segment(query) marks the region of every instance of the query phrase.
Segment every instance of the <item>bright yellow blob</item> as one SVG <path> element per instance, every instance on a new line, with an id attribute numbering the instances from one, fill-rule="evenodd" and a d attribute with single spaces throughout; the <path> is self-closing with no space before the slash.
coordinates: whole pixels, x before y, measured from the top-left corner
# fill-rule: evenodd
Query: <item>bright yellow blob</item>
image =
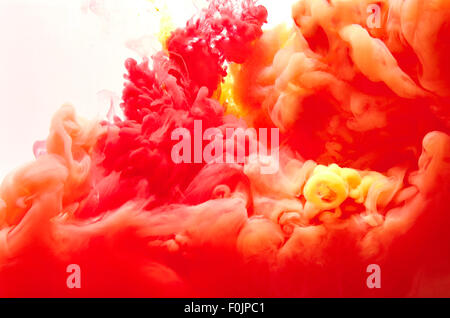
<path id="1" fill-rule="evenodd" d="M 246 111 L 236 102 L 234 94 L 234 78 L 233 74 L 239 71 L 240 65 L 236 64 L 230 64 L 228 70 L 228 74 L 224 79 L 216 93 L 220 102 L 225 108 L 225 114 L 232 114 L 238 117 L 242 117 L 246 115 Z"/>
<path id="2" fill-rule="evenodd" d="M 352 198 L 357 204 L 364 204 L 371 186 L 380 186 L 382 180 L 387 179 L 384 175 L 374 172 L 360 172 L 354 169 L 340 167 L 336 164 L 332 164 L 328 166 L 319 165 L 314 169 L 313 173 L 305 185 L 303 193 L 307 202 L 314 205 L 318 210 L 322 211 L 336 209 L 348 198 Z"/>

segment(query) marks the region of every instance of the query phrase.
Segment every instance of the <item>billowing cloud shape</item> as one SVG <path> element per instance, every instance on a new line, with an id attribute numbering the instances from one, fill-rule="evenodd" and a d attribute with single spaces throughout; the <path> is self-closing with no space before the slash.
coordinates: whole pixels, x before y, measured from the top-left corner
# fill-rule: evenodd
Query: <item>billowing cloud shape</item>
<path id="1" fill-rule="evenodd" d="M 318 296 L 450 296 L 450 212 L 447 201 L 450 194 L 450 148 L 448 103 L 450 95 L 450 72 L 448 58 L 450 1 L 350 1 L 300 0 L 292 8 L 294 28 L 279 27 L 263 32 L 261 28 L 267 18 L 267 10 L 251 0 L 234 1 L 214 0 L 181 28 L 170 33 L 160 52 L 141 62 L 128 59 L 121 107 L 126 118 L 112 117 L 102 121 L 77 118 L 73 106 L 65 105 L 55 114 L 47 141 L 35 144 L 36 160 L 12 172 L 0 186 L 0 296 L 209 296 L 313 297 Z M 82 284 L 80 289 L 69 289 L 66 283 L 68 264 L 79 264 Z M 375 263 L 381 271 L 381 288 L 369 288 L 367 267 Z M 173 160 L 173 149 L 184 159 L 183 141 L 192 146 L 192 161 Z M 261 143 L 261 128 L 280 133 L 279 139 L 267 138 Z M 210 145 L 211 156 L 218 160 L 205 162 L 204 148 Z M 243 139 L 226 131 L 246 131 Z M 185 133 L 174 139 L 172 133 L 181 127 Z M 268 174 L 261 171 L 276 162 L 276 168 Z"/>

